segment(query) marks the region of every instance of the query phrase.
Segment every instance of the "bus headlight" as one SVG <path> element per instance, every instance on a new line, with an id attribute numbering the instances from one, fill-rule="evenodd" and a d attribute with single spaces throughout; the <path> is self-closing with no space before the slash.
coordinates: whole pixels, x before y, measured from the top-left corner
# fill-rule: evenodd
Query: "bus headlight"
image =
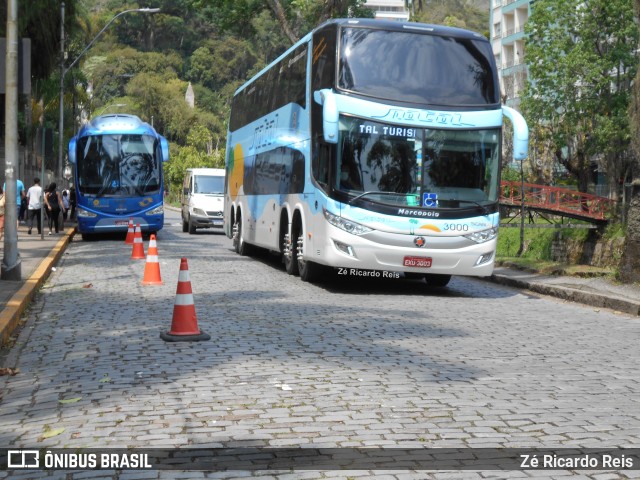
<path id="1" fill-rule="evenodd" d="M 347 232 L 356 235 L 361 235 L 372 231 L 372 229 L 358 223 L 348 220 L 347 220 L 342 217 L 333 214 L 329 212 L 325 209 L 323 209 L 323 213 L 326 219 L 330 224 Z"/>
<path id="2" fill-rule="evenodd" d="M 97 214 L 90 212 L 82 208 L 77 208 L 77 209 L 76 213 L 78 217 L 83 217 L 90 218 L 97 217 Z"/>
<path id="3" fill-rule="evenodd" d="M 164 213 L 163 205 L 161 205 L 147 212 L 147 215 L 159 215 Z"/>
<path id="4" fill-rule="evenodd" d="M 477 243 L 484 243 L 491 240 L 495 239 L 498 233 L 498 227 L 492 227 L 492 228 L 485 230 L 465 235 L 463 236 Z"/>

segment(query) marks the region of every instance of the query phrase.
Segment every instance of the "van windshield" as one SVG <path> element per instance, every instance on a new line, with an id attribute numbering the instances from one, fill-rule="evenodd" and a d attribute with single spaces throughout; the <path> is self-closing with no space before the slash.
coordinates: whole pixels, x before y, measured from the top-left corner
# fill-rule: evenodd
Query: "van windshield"
<path id="1" fill-rule="evenodd" d="M 199 175 L 194 177 L 194 184 L 193 193 L 204 194 L 223 194 L 224 184 L 224 176 L 213 176 Z"/>

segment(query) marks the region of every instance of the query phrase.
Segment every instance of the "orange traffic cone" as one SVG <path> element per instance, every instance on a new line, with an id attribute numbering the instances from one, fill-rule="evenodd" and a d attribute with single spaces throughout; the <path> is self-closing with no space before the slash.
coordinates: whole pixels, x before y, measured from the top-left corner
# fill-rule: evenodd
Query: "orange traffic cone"
<path id="1" fill-rule="evenodd" d="M 134 244 L 134 227 L 133 220 L 131 217 L 129 220 L 128 229 L 125 241 L 125 244 L 130 245 Z"/>
<path id="2" fill-rule="evenodd" d="M 137 224 L 136 227 L 134 238 L 132 253 L 130 259 L 145 259 L 145 255 L 142 237 L 141 233 L 140 224 Z"/>
<path id="3" fill-rule="evenodd" d="M 156 237 L 153 233 L 150 237 L 149 245 L 147 254 L 143 280 L 142 281 L 142 285 L 159 285 L 163 284 L 161 278 L 156 239 Z"/>
<path id="4" fill-rule="evenodd" d="M 196 314 L 188 268 L 187 259 L 182 257 L 174 306 L 171 330 L 166 333 L 161 333 L 160 337 L 167 342 L 188 341 L 201 341 L 210 339 L 210 335 L 202 332 L 198 327 Z"/>

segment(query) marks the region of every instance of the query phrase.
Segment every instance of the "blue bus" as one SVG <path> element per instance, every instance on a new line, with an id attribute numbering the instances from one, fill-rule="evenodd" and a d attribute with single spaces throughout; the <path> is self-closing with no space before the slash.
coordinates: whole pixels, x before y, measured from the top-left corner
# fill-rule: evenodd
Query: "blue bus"
<path id="1" fill-rule="evenodd" d="M 224 232 L 233 239 L 235 251 L 246 256 L 255 246 L 280 254 L 287 272 L 309 282 L 323 277 L 329 266 L 339 275 L 358 277 L 420 278 L 432 286 L 446 286 L 452 275 L 488 276 L 493 271 L 499 221 L 499 190 L 504 116 L 512 122 L 514 159 L 525 159 L 528 148 L 528 128 L 520 113 L 501 104 L 499 82 L 492 47 L 485 37 L 467 30 L 433 25 L 362 19 L 335 19 L 313 30 L 234 93 L 227 138 Z"/>
<path id="2" fill-rule="evenodd" d="M 92 234 L 115 232 L 127 232 L 129 219 L 133 219 L 134 224 L 139 224 L 143 232 L 154 233 L 162 229 L 164 222 L 164 206 L 163 163 L 169 159 L 169 149 L 167 140 L 156 132 L 153 127 L 134 115 L 122 114 L 109 114 L 96 117 L 83 127 L 69 142 L 69 161 L 74 168 L 74 185 L 76 190 L 78 231 L 85 237 Z"/>

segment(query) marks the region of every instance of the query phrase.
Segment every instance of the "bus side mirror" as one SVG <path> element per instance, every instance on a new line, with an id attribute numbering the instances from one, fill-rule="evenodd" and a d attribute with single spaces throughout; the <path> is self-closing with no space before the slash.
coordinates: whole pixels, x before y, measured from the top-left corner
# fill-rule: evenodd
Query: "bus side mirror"
<path id="1" fill-rule="evenodd" d="M 168 142 L 164 137 L 160 136 L 160 144 L 162 156 L 162 161 L 165 162 L 169 160 L 169 146 Z"/>
<path id="2" fill-rule="evenodd" d="M 334 93 L 329 89 L 314 91 L 314 100 L 319 104 L 323 106 L 323 133 L 325 142 L 336 144 L 338 141 L 338 120 L 339 114 Z"/>
<path id="3" fill-rule="evenodd" d="M 506 106 L 502 106 L 503 115 L 507 117 L 512 123 L 514 132 L 513 143 L 514 160 L 524 160 L 528 155 L 528 143 L 529 133 L 527 123 L 520 113 L 514 109 Z"/>
<path id="4" fill-rule="evenodd" d="M 68 159 L 69 163 L 74 164 L 76 163 L 76 147 L 77 139 L 78 138 L 74 137 L 70 139 L 68 146 Z"/>

